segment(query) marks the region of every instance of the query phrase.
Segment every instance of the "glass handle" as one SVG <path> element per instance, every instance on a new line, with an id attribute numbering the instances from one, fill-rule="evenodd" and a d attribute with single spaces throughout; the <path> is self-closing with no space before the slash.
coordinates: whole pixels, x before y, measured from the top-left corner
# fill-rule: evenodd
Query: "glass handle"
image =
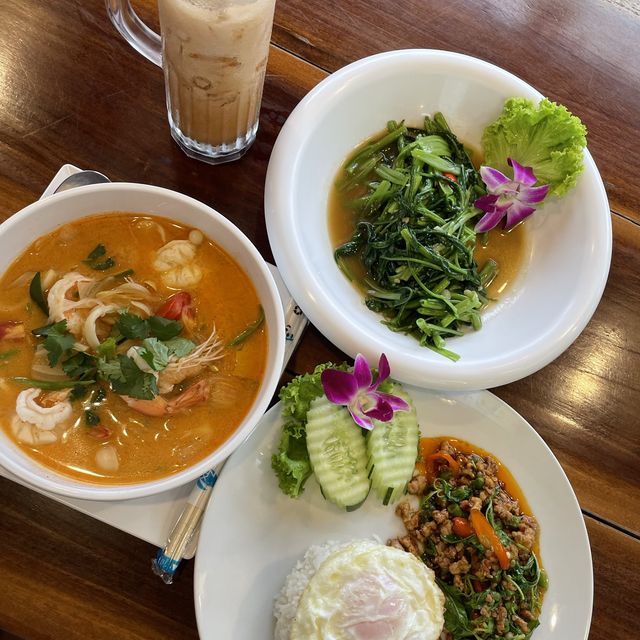
<path id="1" fill-rule="evenodd" d="M 109 18 L 123 38 L 136 50 L 149 60 L 158 66 L 162 67 L 161 40 L 159 35 L 152 30 L 140 19 L 131 6 L 129 0 L 105 0 L 106 7 Z"/>

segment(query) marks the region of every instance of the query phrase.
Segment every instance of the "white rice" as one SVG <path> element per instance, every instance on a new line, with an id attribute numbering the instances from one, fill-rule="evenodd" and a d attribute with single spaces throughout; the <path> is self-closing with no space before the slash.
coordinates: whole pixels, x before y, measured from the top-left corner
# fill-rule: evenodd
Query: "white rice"
<path id="1" fill-rule="evenodd" d="M 324 560 L 335 551 L 349 543 L 329 541 L 320 545 L 314 545 L 309 548 L 302 559 L 298 561 L 286 579 L 283 587 L 275 600 L 274 607 L 274 615 L 276 620 L 274 640 L 289 640 L 292 623 L 295 617 L 300 599 L 308 583 Z"/>

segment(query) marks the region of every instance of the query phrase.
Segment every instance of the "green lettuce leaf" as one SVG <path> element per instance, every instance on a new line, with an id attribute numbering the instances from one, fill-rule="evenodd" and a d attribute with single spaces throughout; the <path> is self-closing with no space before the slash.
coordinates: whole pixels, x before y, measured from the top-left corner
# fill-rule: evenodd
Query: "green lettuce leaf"
<path id="1" fill-rule="evenodd" d="M 272 467 L 278 479 L 280 489 L 287 495 L 296 498 L 303 492 L 305 482 L 312 473 L 312 469 L 306 445 L 306 418 L 311 402 L 324 393 L 320 379 L 322 371 L 328 368 L 335 368 L 343 370 L 350 370 L 350 366 L 345 363 L 337 366 L 329 363 L 316 366 L 313 373 L 299 376 L 294 379 L 280 391 L 282 426 L 281 436 L 277 452 L 272 455 Z"/>
<path id="2" fill-rule="evenodd" d="M 562 196 L 575 185 L 579 174 L 583 171 L 583 149 L 586 145 L 586 128 L 578 117 L 574 116 L 563 106 L 552 102 L 545 98 L 537 106 L 530 100 L 523 98 L 511 98 L 506 101 L 502 113 L 499 118 L 485 129 L 482 140 L 485 157 L 485 164 L 501 171 L 511 178 L 514 173 L 507 163 L 507 158 L 511 157 L 522 165 L 532 167 L 539 184 L 550 184 L 549 195 Z"/>

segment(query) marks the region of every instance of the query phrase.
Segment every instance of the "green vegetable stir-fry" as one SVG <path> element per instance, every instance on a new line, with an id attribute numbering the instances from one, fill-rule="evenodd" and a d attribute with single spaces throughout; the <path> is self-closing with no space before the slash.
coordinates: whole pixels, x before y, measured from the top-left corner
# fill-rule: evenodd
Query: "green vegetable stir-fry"
<path id="1" fill-rule="evenodd" d="M 410 128 L 393 121 L 388 123 L 388 133 L 360 150 L 346 164 L 338 187 L 357 219 L 353 237 L 335 251 L 336 260 L 345 273 L 351 278 L 348 256 L 358 256 L 366 270 L 364 282 L 367 307 L 385 315 L 385 324 L 392 330 L 413 335 L 425 346 L 453 360 L 459 357 L 445 348 L 445 338 L 461 335 L 465 326 L 479 329 L 481 325 L 480 310 L 487 301 L 486 288 L 497 272 L 496 263 L 490 260 L 480 272 L 472 255 L 477 239 L 471 222 L 481 213 L 472 204 L 487 191 L 467 152 L 449 128 L 442 114 L 435 114 L 433 119 L 426 117 L 423 129 Z"/>
<path id="2" fill-rule="evenodd" d="M 408 490 L 419 498 L 419 507 L 415 510 L 408 501 L 399 504 L 397 511 L 404 523 L 407 534 L 391 541 L 392 545 L 420 556 L 426 564 L 434 570 L 438 584 L 445 595 L 445 636 L 447 640 L 496 640 L 500 639 L 527 640 L 537 626 L 547 579 L 536 555 L 538 524 L 534 517 L 524 514 L 518 500 L 509 494 L 498 473 L 499 466 L 492 457 L 474 452 L 462 453 L 445 439 L 436 451 L 420 460 Z"/>

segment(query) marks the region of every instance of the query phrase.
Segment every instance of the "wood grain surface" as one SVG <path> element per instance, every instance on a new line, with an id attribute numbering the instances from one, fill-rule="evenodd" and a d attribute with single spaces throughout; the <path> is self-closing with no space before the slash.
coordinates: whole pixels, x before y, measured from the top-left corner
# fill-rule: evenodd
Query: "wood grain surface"
<path id="1" fill-rule="evenodd" d="M 323 0 L 278 0 L 258 137 L 243 161 L 215 168 L 188 159 L 171 140 L 166 119 L 162 73 L 123 42 L 108 21 L 102 0 L 5 0 L 0 3 L 0 221 L 36 199 L 63 163 L 96 169 L 117 180 L 157 184 L 196 197 L 225 214 L 249 236 L 266 259 L 272 259 L 263 218 L 264 179 L 271 148 L 287 116 L 302 97 L 328 73 L 360 57 L 383 50 L 416 47 L 448 49 L 480 57 L 508 69 L 578 114 L 590 129 L 589 146 L 603 176 L 613 210 L 613 262 L 602 301 L 584 332 L 563 355 L 532 377 L 494 390 L 534 426 L 556 455 L 572 483 L 586 516 L 594 561 L 595 603 L 590 640 L 636 639 L 635 603 L 640 599 L 640 417 L 640 176 L 635 169 L 640 163 L 640 71 L 637 65 L 640 19 L 605 2 L 593 0 L 489 1 L 375 0 Z M 193 562 L 185 562 L 177 582 L 168 588 L 149 572 L 155 548 L 10 482 L 0 478 L 0 639 L 197 639 L 192 590 Z M 310 370 L 319 362 L 346 358 L 311 326 L 289 366 L 288 375 Z M 138 0 L 133 4 L 152 25 L 157 20 L 154 0 Z"/>
<path id="2" fill-rule="evenodd" d="M 330 72 L 364 56 L 392 49 L 425 48 L 450 50 L 478 57 L 502 67 L 520 77 L 550 98 L 565 105 L 582 119 L 589 129 L 589 147 L 601 172 L 613 209 L 640 220 L 640 173 L 629 168 L 640 165 L 640 150 L 635 143 L 640 116 L 640 65 L 631 62 L 639 58 L 640 20 L 600 0 L 540 0 L 533 2 L 518 0 L 487 1 L 479 0 L 406 0 L 402 1 L 334 0 L 307 3 L 297 0 L 278 0 L 273 41 Z"/>

